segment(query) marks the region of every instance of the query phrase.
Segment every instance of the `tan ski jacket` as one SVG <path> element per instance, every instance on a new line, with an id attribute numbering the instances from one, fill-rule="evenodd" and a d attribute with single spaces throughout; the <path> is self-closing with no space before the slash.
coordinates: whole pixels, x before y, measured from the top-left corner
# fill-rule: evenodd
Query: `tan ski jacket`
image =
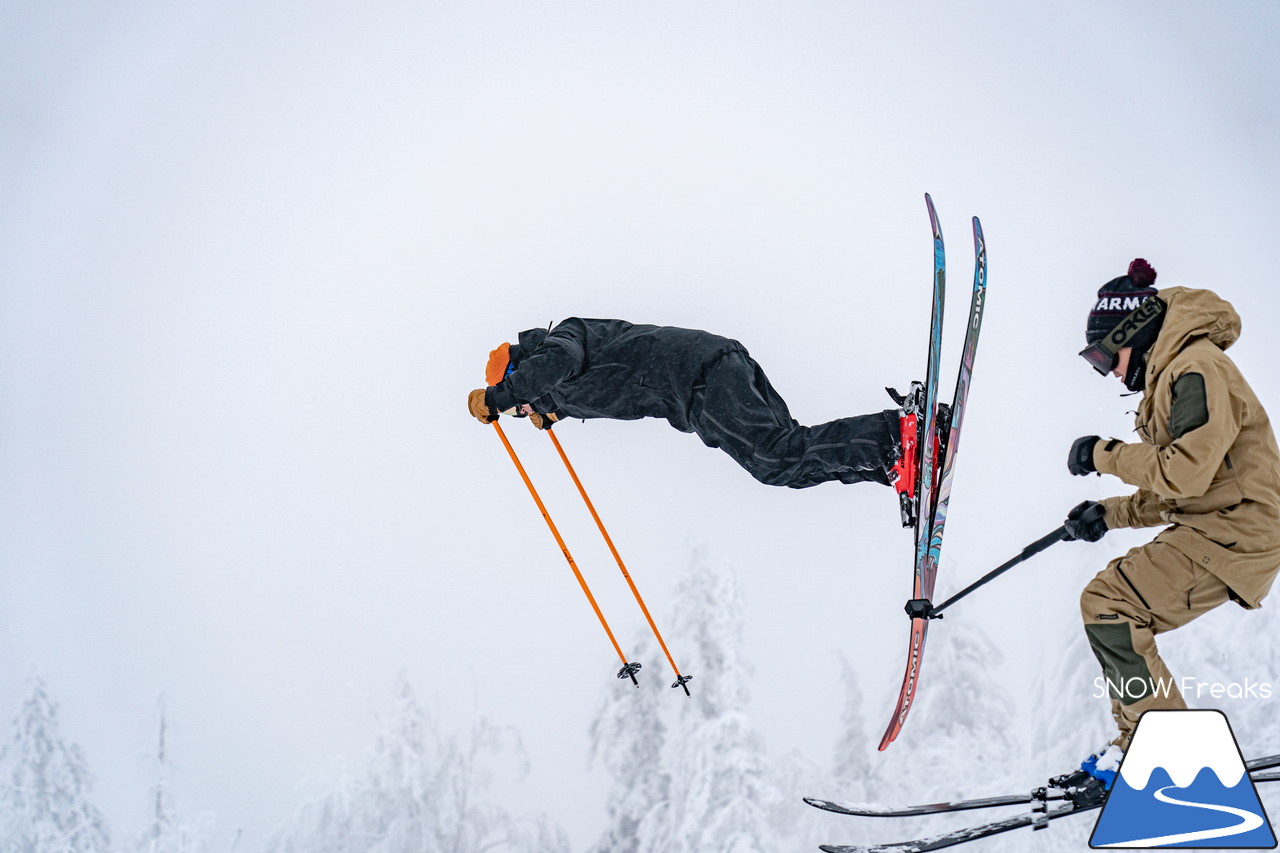
<path id="1" fill-rule="evenodd" d="M 1208 290 L 1173 287 L 1158 292 L 1168 309 L 1159 337 L 1148 353 L 1145 391 L 1134 420 L 1141 443 L 1100 440 L 1095 446 L 1093 460 L 1097 471 L 1114 475 L 1139 489 L 1132 495 L 1104 500 L 1108 528 L 1172 525 L 1158 536 L 1225 582 L 1242 605 L 1255 609 L 1268 592 L 1280 566 L 1280 452 L 1266 411 L 1226 351 L 1240 336 L 1241 320 L 1230 303 Z"/>

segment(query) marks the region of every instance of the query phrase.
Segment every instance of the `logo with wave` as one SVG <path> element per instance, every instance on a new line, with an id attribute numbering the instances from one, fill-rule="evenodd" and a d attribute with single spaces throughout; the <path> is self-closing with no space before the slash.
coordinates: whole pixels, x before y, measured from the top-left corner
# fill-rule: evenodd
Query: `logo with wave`
<path id="1" fill-rule="evenodd" d="M 1091 848 L 1160 848 L 1271 849 L 1277 846 L 1275 835 L 1259 799 L 1226 716 L 1215 710 L 1152 711 L 1143 714 L 1090 841 Z"/>

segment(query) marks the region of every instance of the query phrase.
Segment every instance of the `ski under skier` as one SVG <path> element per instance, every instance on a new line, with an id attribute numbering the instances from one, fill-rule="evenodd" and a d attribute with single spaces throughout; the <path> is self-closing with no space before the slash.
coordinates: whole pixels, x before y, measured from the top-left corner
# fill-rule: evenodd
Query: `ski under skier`
<path id="1" fill-rule="evenodd" d="M 800 425 L 742 343 L 700 330 L 629 323 L 621 320 L 568 318 L 552 328 L 521 331 L 516 345 L 504 343 L 491 353 L 486 370 L 487 387 L 469 392 L 468 411 L 484 424 L 503 414 L 526 417 L 539 429 L 550 429 L 558 420 L 602 418 L 629 420 L 647 417 L 664 418 L 679 431 L 696 433 L 707 446 L 720 448 L 763 484 L 803 488 L 829 481 L 890 483 L 901 450 L 898 409 L 839 419 L 815 426 Z"/>
<path id="2" fill-rule="evenodd" d="M 1232 305 L 1209 290 L 1180 287 L 1155 289 L 1156 271 L 1143 259 L 1135 259 L 1125 275 L 1107 282 L 1098 292 L 1087 326 L 1087 348 L 1080 354 L 1101 374 L 1118 376 L 1130 391 L 1143 393 L 1136 414 L 1137 443 L 1089 435 L 1074 441 L 1067 464 L 1072 475 L 1112 474 L 1138 490 L 1132 494 L 1079 504 L 1065 522 L 1067 538 L 1095 541 L 1114 528 L 1165 527 L 1152 541 L 1114 560 L 1085 587 L 1080 608 L 1089 643 L 1104 673 L 1118 732 L 1110 746 L 1086 760 L 1081 769 L 1109 786 L 1140 715 L 1150 709 L 1186 709 L 1184 699 L 1157 648 L 1155 636 L 1182 626 L 1229 600 L 1254 610 L 1268 593 L 1280 567 L 1280 453 L 1267 413 L 1226 351 L 1239 337 L 1242 323 Z"/>

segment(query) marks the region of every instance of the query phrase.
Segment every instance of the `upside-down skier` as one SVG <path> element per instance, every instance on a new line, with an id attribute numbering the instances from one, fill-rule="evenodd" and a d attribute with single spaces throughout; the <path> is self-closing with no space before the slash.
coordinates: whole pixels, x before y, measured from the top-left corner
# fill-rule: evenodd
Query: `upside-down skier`
<path id="1" fill-rule="evenodd" d="M 792 417 L 786 404 L 741 342 L 699 330 L 629 323 L 623 320 L 569 318 L 550 329 L 532 329 L 520 333 L 517 344 L 504 343 L 491 353 L 486 370 L 487 387 L 469 392 L 468 412 L 485 424 L 504 414 L 527 418 L 539 429 L 549 429 L 560 420 L 603 418 L 630 420 L 646 417 L 664 418 L 679 431 L 696 433 L 706 445 L 721 449 L 763 484 L 803 488 L 830 481 L 890 483 L 901 451 L 899 410 L 842 418 L 815 426 L 802 426 Z"/>
<path id="2" fill-rule="evenodd" d="M 1156 291 L 1156 272 L 1144 259 L 1135 259 L 1124 276 L 1109 281 L 1099 290 L 1088 320 L 1084 357 L 1101 375 L 1114 374 L 1130 391 L 1143 393 L 1136 414 L 1137 443 L 1085 435 L 1070 448 L 1068 467 L 1073 475 L 1110 474 L 1137 488 L 1133 494 L 1082 503 L 1072 510 L 1065 524 L 1068 538 L 1095 541 L 1114 528 L 1165 527 L 1154 540 L 1115 559 L 1084 588 L 1080 604 L 1087 638 L 1104 674 L 1118 733 L 1108 747 L 1085 760 L 1082 769 L 1109 787 L 1141 713 L 1150 709 L 1186 709 L 1184 698 L 1156 646 L 1155 636 L 1182 626 L 1229 600 L 1255 610 L 1269 591 L 1280 567 L 1280 452 L 1266 411 L 1226 351 L 1241 334 L 1241 320 L 1230 303 L 1208 290 L 1174 287 Z"/>

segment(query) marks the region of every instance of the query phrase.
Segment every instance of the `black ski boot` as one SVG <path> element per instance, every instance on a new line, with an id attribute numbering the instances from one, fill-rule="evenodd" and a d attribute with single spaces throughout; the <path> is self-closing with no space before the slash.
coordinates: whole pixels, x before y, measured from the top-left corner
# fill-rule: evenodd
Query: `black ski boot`
<path id="1" fill-rule="evenodd" d="M 1079 809 L 1100 805 L 1106 798 L 1108 791 L 1104 782 L 1094 777 L 1088 772 L 1083 769 L 1049 779 L 1048 790 L 1061 794 L 1061 798 L 1071 802 Z"/>

